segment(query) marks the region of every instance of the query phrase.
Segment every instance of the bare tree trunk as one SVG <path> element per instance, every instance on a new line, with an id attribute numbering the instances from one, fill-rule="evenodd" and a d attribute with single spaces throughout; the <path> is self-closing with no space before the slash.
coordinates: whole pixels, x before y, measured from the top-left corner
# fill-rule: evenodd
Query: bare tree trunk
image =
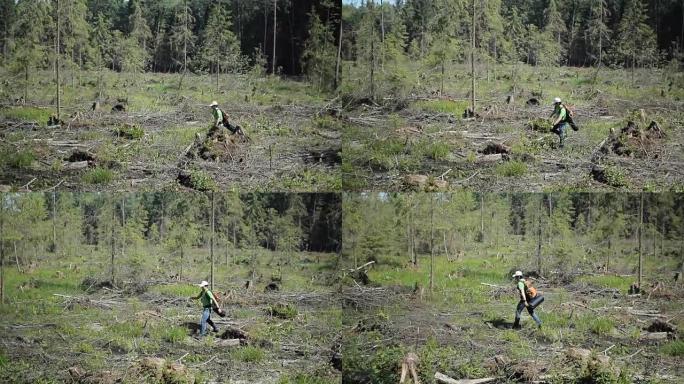
<path id="1" fill-rule="evenodd" d="M 431 233 L 430 244 L 431 257 L 430 270 L 430 290 L 432 293 L 434 286 L 434 263 L 435 259 L 434 244 L 434 225 L 433 221 L 434 217 L 434 205 L 433 207 L 434 200 L 432 194 L 429 194 L 430 200 L 430 229 Z"/>
<path id="2" fill-rule="evenodd" d="M 384 44 L 385 36 L 384 17 L 383 0 L 380 0 L 380 4 L 381 20 L 381 42 L 383 42 Z"/>
<path id="3" fill-rule="evenodd" d="M 639 256 L 638 263 L 638 285 L 639 289 L 642 289 L 643 267 L 642 243 L 643 223 L 643 210 L 644 196 L 643 191 L 640 195 L 640 208 L 639 217 L 638 240 L 638 252 Z"/>
<path id="4" fill-rule="evenodd" d="M 162 194 L 161 205 L 161 215 L 159 228 L 160 238 L 160 243 L 163 242 L 165 229 L 165 207 L 163 195 Z"/>
<path id="5" fill-rule="evenodd" d="M 471 35 L 471 50 L 470 54 L 471 68 L 471 105 L 473 116 L 475 115 L 476 108 L 475 99 L 476 101 L 475 92 L 475 65 L 474 61 L 475 55 L 475 33 L 476 24 L 475 26 L 476 19 L 476 15 L 475 0 L 472 0 L 472 12 Z"/>
<path id="6" fill-rule="evenodd" d="M 54 254 L 58 253 L 57 252 L 56 231 L 56 192 L 52 191 L 52 206 L 53 210 L 52 219 L 52 233 L 53 237 L 52 242 L 52 249 Z"/>
<path id="7" fill-rule="evenodd" d="M 29 77 L 29 66 L 27 63 L 24 68 L 25 70 L 25 74 L 24 93 L 24 102 L 25 104 L 28 100 Z"/>
<path id="8" fill-rule="evenodd" d="M 179 277 L 179 281 L 182 281 L 183 271 L 184 253 L 184 248 L 181 244 L 180 249 L 180 260 Z"/>
<path id="9" fill-rule="evenodd" d="M 335 89 L 337 89 L 339 85 L 339 76 L 341 60 L 342 35 L 343 33 L 343 23 L 342 16 L 340 13 L 340 28 L 339 33 L 338 48 L 336 65 L 335 80 Z"/>
<path id="10" fill-rule="evenodd" d="M 542 226 L 543 204 L 543 195 L 540 195 L 539 202 L 538 216 L 537 245 L 537 273 L 542 276 L 542 259 L 541 255 L 542 237 Z"/>
<path id="11" fill-rule="evenodd" d="M 212 292 L 214 289 L 214 247 L 215 225 L 215 199 L 214 197 L 215 195 L 213 191 L 211 193 L 211 222 L 210 251 L 210 257 L 211 261 L 210 274 L 210 285 Z"/>
<path id="12" fill-rule="evenodd" d="M 111 229 L 111 261 L 110 265 L 111 267 L 111 279 L 110 283 L 115 286 L 115 254 L 116 250 L 115 243 L 115 228 L 116 212 L 114 208 L 113 213 L 113 217 Z"/>
<path id="13" fill-rule="evenodd" d="M 375 17 L 373 12 L 373 25 L 371 28 L 371 67 L 370 72 L 371 94 L 371 99 L 375 99 L 375 92 L 374 75 L 376 60 L 374 39 L 375 29 L 374 24 L 375 26 Z"/>
<path id="14" fill-rule="evenodd" d="M 485 236 L 484 233 L 484 194 L 480 193 L 480 216 L 481 221 L 480 226 L 481 224 L 480 231 L 480 238 L 482 243 L 484 243 Z"/>
<path id="15" fill-rule="evenodd" d="M 4 304 L 5 298 L 5 294 L 4 285 L 5 281 L 4 276 L 4 263 L 5 259 L 4 244 L 4 194 L 0 194 L 0 304 Z"/>
<path id="16" fill-rule="evenodd" d="M 121 244 L 121 253 L 122 257 L 125 257 L 126 249 L 126 240 L 125 225 L 126 221 L 125 210 L 125 201 L 124 197 L 122 197 L 121 202 L 121 216 L 122 220 L 121 225 L 121 231 L 122 229 L 121 235 L 122 239 Z"/>
<path id="17" fill-rule="evenodd" d="M 276 38 L 277 32 L 276 34 L 277 28 L 277 0 L 274 0 L 274 4 L 273 11 L 274 12 L 273 19 L 273 46 L 272 67 L 272 74 L 276 74 Z"/>
<path id="18" fill-rule="evenodd" d="M 60 44 L 60 23 L 61 25 L 60 16 L 60 0 L 57 0 L 56 9 L 56 59 L 55 66 L 56 74 L 57 96 L 57 118 L 59 122 L 61 113 L 60 78 L 60 52 L 59 48 Z"/>

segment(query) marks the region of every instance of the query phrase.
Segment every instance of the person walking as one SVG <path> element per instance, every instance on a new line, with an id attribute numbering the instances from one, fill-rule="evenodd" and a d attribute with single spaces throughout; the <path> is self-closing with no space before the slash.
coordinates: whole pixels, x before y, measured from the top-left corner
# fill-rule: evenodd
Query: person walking
<path id="1" fill-rule="evenodd" d="M 212 293 L 208 288 L 209 284 L 207 281 L 203 281 L 198 285 L 201 289 L 200 293 L 196 296 L 190 298 L 195 300 L 200 299 L 203 307 L 200 322 L 200 336 L 207 336 L 207 324 L 211 326 L 214 332 L 218 332 L 220 330 L 218 328 L 210 318 L 212 310 L 214 304 L 220 313 L 221 310 L 219 304 Z"/>
<path id="2" fill-rule="evenodd" d="M 530 283 L 525 280 L 521 271 L 516 271 L 512 277 L 516 280 L 516 286 L 520 299 L 516 309 L 515 320 L 513 326 L 514 329 L 520 329 L 520 319 L 523 309 L 527 308 L 527 310 L 530 315 L 537 324 L 540 329 L 543 323 L 534 312 L 535 307 L 539 305 L 544 299 Z"/>

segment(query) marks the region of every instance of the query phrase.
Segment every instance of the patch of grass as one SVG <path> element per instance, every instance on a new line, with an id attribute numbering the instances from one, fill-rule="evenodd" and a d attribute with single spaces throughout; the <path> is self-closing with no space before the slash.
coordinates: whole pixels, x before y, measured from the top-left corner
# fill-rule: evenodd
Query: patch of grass
<path id="1" fill-rule="evenodd" d="M 595 334 L 601 336 L 607 335 L 613 330 L 615 326 L 613 321 L 609 319 L 605 318 L 599 317 L 590 322 L 589 327 L 590 331 Z"/>
<path id="2" fill-rule="evenodd" d="M 509 161 L 498 165 L 495 169 L 495 173 L 501 176 L 508 177 L 517 177 L 522 176 L 526 174 L 528 170 L 527 166 L 524 162 L 518 161 Z"/>
<path id="3" fill-rule="evenodd" d="M 633 278 L 628 277 L 624 277 L 612 275 L 604 275 L 586 276 L 587 275 L 578 277 L 578 281 L 586 283 L 595 286 L 599 288 L 612 288 L 617 289 L 622 292 L 626 292 L 629 288 L 630 284 L 633 282 Z"/>
<path id="4" fill-rule="evenodd" d="M 427 144 L 423 151 L 424 155 L 429 158 L 435 160 L 440 160 L 444 159 L 448 156 L 450 152 L 450 148 L 448 144 L 440 141 Z"/>
<path id="5" fill-rule="evenodd" d="M 415 106 L 424 111 L 428 112 L 445 113 L 449 113 L 454 115 L 459 116 L 463 113 L 468 106 L 468 101 L 439 100 L 421 100 L 417 102 L 416 101 Z"/>
<path id="6" fill-rule="evenodd" d="M 3 151 L 3 152 L 0 158 L 0 162 L 9 166 L 16 169 L 25 169 L 30 167 L 36 159 L 35 154 L 30 150 L 20 150 L 16 151 Z"/>
<path id="7" fill-rule="evenodd" d="M 89 184 L 107 184 L 111 182 L 114 178 L 114 172 L 107 168 L 97 167 L 86 172 L 82 177 L 83 182 Z"/>
<path id="8" fill-rule="evenodd" d="M 151 287 L 150 290 L 161 294 L 167 296 L 187 297 L 196 295 L 199 291 L 198 287 L 190 285 L 176 284 L 166 284 L 162 285 L 156 285 Z"/>
<path id="9" fill-rule="evenodd" d="M 231 356 L 235 359 L 242 362 L 249 363 L 258 363 L 264 360 L 265 356 L 264 350 L 258 347 L 252 346 L 246 346 L 235 350 L 231 352 Z"/>
<path id="10" fill-rule="evenodd" d="M 339 173 L 329 171 L 320 169 L 311 169 L 307 168 L 289 177 L 284 176 L 279 179 L 274 181 L 271 186 L 271 190 L 275 189 L 278 190 L 282 189 L 292 191 L 323 191 L 340 190 L 342 187 L 342 179 Z"/>
<path id="11" fill-rule="evenodd" d="M 660 351 L 663 354 L 675 357 L 680 357 L 684 356 L 684 341 L 680 340 L 675 340 L 661 346 Z"/>
<path id="12" fill-rule="evenodd" d="M 285 319 L 292 319 L 296 317 L 298 313 L 297 308 L 290 304 L 285 304 L 279 303 L 269 307 L 267 311 L 269 315 L 280 318 Z"/>
<path id="13" fill-rule="evenodd" d="M 144 136 L 144 132 L 143 128 L 136 124 L 125 124 L 117 129 L 117 136 L 123 137 L 129 139 L 139 139 Z"/>
<path id="14" fill-rule="evenodd" d="M 0 110 L 0 116 L 5 118 L 18 120 L 25 121 L 35 122 L 42 126 L 46 126 L 48 120 L 52 113 L 51 110 L 39 108 L 31 107 L 16 107 L 14 108 L 4 109 Z"/>
<path id="15" fill-rule="evenodd" d="M 183 341 L 187 337 L 187 333 L 185 329 L 177 326 L 172 326 L 174 327 L 169 327 L 165 328 L 163 339 L 171 343 L 179 343 Z"/>
<path id="16" fill-rule="evenodd" d="M 336 383 L 340 382 L 336 380 L 334 381 L 314 375 L 309 374 L 305 373 L 299 373 L 293 376 L 286 375 L 280 378 L 277 383 L 280 384 L 330 384 Z"/>

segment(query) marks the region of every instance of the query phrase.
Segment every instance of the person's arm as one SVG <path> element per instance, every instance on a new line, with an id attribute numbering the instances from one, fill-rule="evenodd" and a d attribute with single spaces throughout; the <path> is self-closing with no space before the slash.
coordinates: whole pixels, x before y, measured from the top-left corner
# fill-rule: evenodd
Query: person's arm
<path id="1" fill-rule="evenodd" d="M 555 120 L 553 124 L 554 126 L 558 124 L 562 121 L 567 113 L 567 112 L 564 107 L 560 107 L 562 108 L 559 110 L 557 119 Z"/>
<path id="2" fill-rule="evenodd" d="M 202 292 L 201 290 L 200 293 L 196 296 L 191 296 L 190 299 L 197 300 L 201 298 Z"/>
<path id="3" fill-rule="evenodd" d="M 521 287 L 521 284 L 518 284 L 518 289 L 520 292 L 521 299 L 524 301 L 526 307 L 529 306 L 524 290 L 524 282 Z"/>

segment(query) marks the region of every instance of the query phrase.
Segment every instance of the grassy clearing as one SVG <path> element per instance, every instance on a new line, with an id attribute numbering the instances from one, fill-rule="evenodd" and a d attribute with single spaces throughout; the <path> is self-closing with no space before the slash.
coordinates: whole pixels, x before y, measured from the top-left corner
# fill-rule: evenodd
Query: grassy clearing
<path id="1" fill-rule="evenodd" d="M 326 294 L 331 288 L 311 278 L 330 272 L 320 270 L 314 260 L 321 259 L 321 265 L 329 263 L 330 254 L 291 254 L 293 265 L 283 267 L 286 279 L 281 285 L 282 299 L 279 292 L 264 294 L 263 287 L 278 268 L 267 263 L 275 256 L 269 252 L 259 253 L 255 284 L 252 291 L 243 291 L 244 277 L 250 275 L 250 267 L 243 263 L 215 265 L 217 291 L 234 293 L 225 295 L 223 306 L 228 311 L 230 321 L 238 323 L 251 337 L 250 345 L 228 348 L 216 346 L 214 336 L 199 340 L 192 337 L 186 323 L 197 323 L 201 305 L 188 299 L 198 293 L 198 288 L 192 284 L 208 276 L 203 264 L 188 260 L 206 260 L 208 249 L 188 249 L 183 281 L 152 285 L 144 293 L 122 294 L 102 289 L 87 293 L 80 284 L 85 277 L 106 278 L 108 268 L 101 261 L 107 259 L 105 250 L 89 249 L 87 258 L 66 255 L 42 258 L 30 273 L 20 273 L 14 267 L 5 269 L 7 303 L 0 306 L 1 329 L 15 342 L 8 348 L 0 345 L 0 381 L 25 383 L 62 382 L 70 380 L 67 371 L 69 367 L 76 366 L 95 376 L 106 370 L 117 376 L 140 366 L 143 356 L 153 356 L 165 359 L 164 373 L 172 361 L 181 362 L 197 382 L 212 382 L 229 374 L 231 379 L 252 382 L 264 379 L 264 371 L 277 371 L 272 382 L 315 384 L 339 382 L 339 372 L 330 367 L 326 353 L 313 352 L 304 358 L 297 356 L 299 362 L 295 367 L 281 363 L 294 357 L 276 346 L 280 343 L 290 345 L 306 345 L 313 351 L 328 351 L 340 327 L 341 310 L 332 303 L 317 305 L 302 304 L 295 322 L 273 319 L 267 313 L 269 300 L 281 302 L 294 309 L 294 304 L 283 301 L 293 294 Z M 140 279 L 162 280 L 167 276 L 155 270 L 165 252 L 151 247 L 127 252 L 148 255 Z M 39 368 L 35 365 L 36 353 L 60 357 L 50 364 Z M 123 280 L 130 264 L 131 255 L 119 260 Z M 14 328 L 8 326 L 14 324 L 24 324 L 27 318 L 40 327 Z M 130 376 L 121 382 L 132 383 L 147 380 L 144 376 Z M 41 345 L 39 352 L 33 345 L 34 340 Z"/>
<path id="2" fill-rule="evenodd" d="M 29 90 L 30 103 L 42 107 L 14 107 L 0 109 L 0 123 L 11 127 L 0 144 L 0 154 L 13 154 L 0 157 L 2 168 L 12 168 L 8 164 L 18 147 L 12 143 L 31 144 L 24 150 L 33 152 L 36 160 L 30 166 L 39 176 L 30 186 L 35 189 L 48 188 L 63 180 L 62 185 L 83 189 L 99 190 L 103 181 L 84 180 L 81 173 L 70 170 L 64 159 L 78 144 L 93 153 L 98 167 L 116 169 L 118 175 L 107 182 L 110 188 L 151 190 L 161 186 L 176 189 L 181 188 L 176 179 L 179 160 L 185 166 L 184 170 L 196 169 L 204 172 L 222 189 L 238 186 L 250 190 L 307 191 L 333 191 L 341 189 L 342 183 L 337 162 L 319 163 L 307 161 L 307 153 L 312 150 L 339 150 L 342 119 L 332 116 L 319 117 L 318 113 L 329 103 L 330 95 L 322 94 L 304 82 L 278 77 L 255 77 L 251 75 L 225 75 L 220 78 L 221 87 L 217 92 L 213 76 L 191 74 L 186 77 L 183 89 L 178 89 L 179 75 L 146 73 L 133 76 L 122 73 L 81 71 L 79 75 L 83 85 L 62 87 L 62 116 L 72 116 L 68 124 L 37 136 L 31 130 L 34 121 L 43 127 L 54 110 L 53 101 L 55 92 L 50 71 L 38 71 Z M 184 157 L 184 150 L 199 136 L 207 134 L 211 114 L 207 104 L 216 99 L 234 124 L 240 125 L 252 141 L 229 149 L 230 153 L 218 163 Z M 2 185 L 19 187 L 31 181 L 27 174 L 15 172 L 3 172 Z M 103 77 L 103 93 L 99 99 L 100 111 L 90 112 L 99 77 Z M 125 99 L 126 112 L 111 112 L 112 106 L 119 103 L 118 99 Z M 13 83 L 7 90 L 7 95 L 24 91 Z M 43 140 L 58 143 L 36 150 Z M 7 75 L 0 67 L 0 77 Z"/>
<path id="3" fill-rule="evenodd" d="M 10 108 L 6 108 L 0 109 L 0 117 L 8 119 L 31 122 L 35 123 L 41 126 L 47 126 L 47 121 L 53 112 L 49 109 L 32 107 L 12 107 Z"/>

